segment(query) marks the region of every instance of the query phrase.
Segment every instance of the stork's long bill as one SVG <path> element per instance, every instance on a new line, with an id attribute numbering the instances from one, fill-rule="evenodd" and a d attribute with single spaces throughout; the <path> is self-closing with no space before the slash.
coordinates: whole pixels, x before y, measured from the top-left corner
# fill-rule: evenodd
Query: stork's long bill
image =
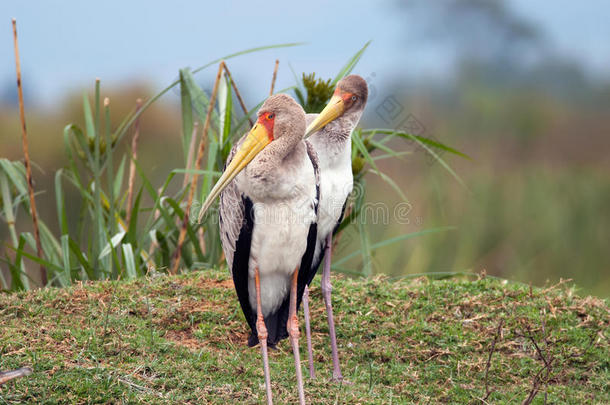
<path id="1" fill-rule="evenodd" d="M 200 222 L 205 213 L 223 190 L 248 164 L 259 153 L 273 140 L 273 114 L 266 114 L 261 116 L 255 125 L 248 134 L 246 138 L 221 176 L 210 192 L 204 203 L 199 213 L 198 220 Z"/>
<path id="2" fill-rule="evenodd" d="M 338 87 L 329 102 L 315 119 L 306 129 L 305 137 L 306 137 L 318 131 L 328 124 L 342 115 L 346 108 L 345 97 L 351 97 L 351 94 L 347 93 L 342 93 Z"/>

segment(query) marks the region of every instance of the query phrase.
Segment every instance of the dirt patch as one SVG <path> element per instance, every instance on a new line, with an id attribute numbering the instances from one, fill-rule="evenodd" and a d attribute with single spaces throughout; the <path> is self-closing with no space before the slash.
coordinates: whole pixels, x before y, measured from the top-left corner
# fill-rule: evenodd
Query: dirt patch
<path id="1" fill-rule="evenodd" d="M 164 338 L 179 346 L 188 348 L 190 350 L 197 350 L 202 348 L 205 346 L 205 342 L 203 342 L 194 337 L 192 330 L 190 329 L 185 330 L 168 330 L 165 335 Z"/>

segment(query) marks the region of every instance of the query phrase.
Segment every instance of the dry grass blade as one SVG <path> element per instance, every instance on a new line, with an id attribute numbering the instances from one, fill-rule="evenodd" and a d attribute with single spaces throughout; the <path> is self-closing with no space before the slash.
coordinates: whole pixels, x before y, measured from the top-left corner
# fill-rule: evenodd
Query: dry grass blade
<path id="1" fill-rule="evenodd" d="M 126 218 L 127 226 L 129 226 L 131 217 L 132 206 L 136 167 L 135 162 L 137 158 L 137 148 L 140 129 L 140 115 L 138 115 L 134 124 L 134 134 L 131 147 L 132 151 L 132 158 L 130 162 L 130 167 L 128 183 L 127 209 Z M 142 99 L 138 98 L 136 101 L 136 115 L 142 107 Z"/>
<path id="2" fill-rule="evenodd" d="M 181 228 L 175 253 L 174 254 L 174 262 L 171 270 L 172 274 L 177 274 L 179 266 L 181 254 L 181 250 L 186 236 L 187 229 L 190 213 L 198 178 L 198 172 L 201 168 L 201 164 L 203 159 L 208 130 L 210 125 L 212 112 L 213 110 L 223 69 L 228 73 L 224 61 L 221 61 L 219 65 L 218 70 L 209 104 L 205 122 L 203 127 L 202 138 L 199 147 L 197 157 L 195 164 L 195 171 L 192 176 L 187 203 L 184 213 L 183 223 Z"/>
<path id="3" fill-rule="evenodd" d="M 0 372 L 0 385 L 4 384 L 14 379 L 30 375 L 33 371 L 31 368 L 27 367 L 23 367 L 16 370 L 9 371 L 5 372 Z"/>
<path id="4" fill-rule="evenodd" d="M 22 135 L 22 140 L 28 187 L 31 214 L 34 228 L 34 233 L 36 244 L 38 257 L 43 259 L 43 252 L 40 235 L 34 192 L 32 172 L 28 144 L 24 107 L 24 103 L 21 78 L 21 73 L 17 34 L 16 19 L 12 18 L 12 22 L 14 41 L 14 48 L 16 68 L 18 94 L 19 100 L 19 107 Z M 43 287 L 48 281 L 46 268 L 42 264 L 40 267 L 40 281 Z"/>
<path id="5" fill-rule="evenodd" d="M 276 59 L 272 79 L 269 96 L 273 95 L 275 83 L 277 78 L 277 74 L 279 65 L 279 60 Z"/>
<path id="6" fill-rule="evenodd" d="M 225 71 L 228 76 L 237 98 L 244 113 L 248 118 L 251 128 L 254 124 L 249 113 L 241 96 L 230 72 L 224 61 L 220 63 L 222 63 Z"/>

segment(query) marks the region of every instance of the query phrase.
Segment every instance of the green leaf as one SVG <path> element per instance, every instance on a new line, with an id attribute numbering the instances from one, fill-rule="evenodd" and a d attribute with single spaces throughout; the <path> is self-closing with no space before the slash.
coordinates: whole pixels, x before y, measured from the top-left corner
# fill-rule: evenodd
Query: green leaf
<path id="1" fill-rule="evenodd" d="M 218 91 L 218 106 L 220 119 L 219 123 L 219 127 L 221 130 L 220 135 L 219 144 L 223 145 L 225 140 L 228 138 L 231 132 L 231 121 L 233 112 L 232 109 L 232 93 L 226 76 L 223 76 L 220 83 Z"/>
<path id="2" fill-rule="evenodd" d="M 170 256 L 170 252 L 166 236 L 160 231 L 156 230 L 155 237 L 159 245 L 161 253 L 161 266 L 168 268 L 171 264 Z"/>
<path id="3" fill-rule="evenodd" d="M 6 175 L 10 181 L 17 189 L 20 194 L 27 194 L 27 185 L 25 176 L 20 174 L 20 172 L 18 169 L 19 162 L 12 162 L 4 158 L 0 158 L 0 168 Z"/>
<path id="4" fill-rule="evenodd" d="M 414 141 L 417 140 L 422 143 L 429 146 L 460 156 L 469 160 L 472 160 L 472 158 L 464 153 L 459 151 L 440 142 L 423 136 L 418 135 L 414 135 L 400 131 L 389 129 L 363 129 L 362 134 L 370 135 L 380 134 L 399 137 Z"/>
<path id="5" fill-rule="evenodd" d="M 56 205 L 59 223 L 59 227 L 62 235 L 68 234 L 68 226 L 66 208 L 65 209 L 64 193 L 61 179 L 63 174 L 63 169 L 60 168 L 55 175 L 55 189 Z"/>
<path id="6" fill-rule="evenodd" d="M 120 194 L 124 176 L 124 172 L 126 159 L 126 156 L 124 155 L 121 160 L 121 162 L 118 169 L 114 179 L 113 185 L 114 193 L 115 196 L 119 196 Z"/>
<path id="7" fill-rule="evenodd" d="M 186 82 L 184 75 L 185 69 L 180 69 L 179 74 L 182 120 L 182 144 L 185 161 L 185 165 L 188 159 L 188 152 L 194 126 L 192 110 L 193 109 L 191 97 Z"/>
<path id="8" fill-rule="evenodd" d="M 30 287 L 30 285 L 27 273 L 26 273 L 24 264 L 22 260 L 22 254 L 26 241 L 25 237 L 22 235 L 20 235 L 18 244 L 16 250 L 15 260 L 13 265 L 10 266 L 10 270 L 13 284 L 16 289 L 24 289 L 28 290 Z M 10 248 L 15 250 L 15 247 L 7 246 Z"/>
<path id="9" fill-rule="evenodd" d="M 0 169 L 0 193 L 1 191 L 3 209 L 5 218 L 4 218 L 7 223 L 11 237 L 13 245 L 16 246 L 18 245 L 18 240 L 17 233 L 15 225 L 15 216 L 13 206 L 12 195 L 6 173 Z"/>
<path id="10" fill-rule="evenodd" d="M 405 152 L 399 152 L 395 151 L 384 144 L 377 142 L 372 139 L 367 139 L 368 144 L 374 148 L 369 152 L 372 152 L 377 149 L 387 152 L 385 156 L 392 157 L 402 160 L 405 160 L 401 157 L 412 152 L 409 151 Z M 372 160 L 378 160 L 378 156 L 374 156 Z"/>
<path id="11" fill-rule="evenodd" d="M 15 255 L 19 258 L 19 261 L 21 261 L 21 257 L 25 257 L 33 261 L 38 264 L 45 266 L 49 270 L 56 272 L 62 272 L 63 268 L 51 262 L 44 259 L 38 257 L 25 251 L 20 240 L 20 246 L 17 248 L 11 246 L 7 246 L 18 254 Z"/>
<path id="12" fill-rule="evenodd" d="M 86 133 L 89 139 L 94 140 L 96 133 L 91 108 L 86 92 L 83 95 L 83 107 L 85 119 Z"/>
<path id="13" fill-rule="evenodd" d="M 125 243 L 127 244 L 122 244 L 123 258 L 125 265 L 126 269 L 127 279 L 132 279 L 137 277 L 136 265 L 132 247 L 130 243 Z"/>
<path id="14" fill-rule="evenodd" d="M 187 233 L 199 261 L 204 261 L 204 256 L 199 245 L 198 239 L 194 230 L 192 227 L 190 221 L 187 224 Z M 184 211 L 180 207 L 176 201 L 171 198 L 167 197 L 163 200 L 171 206 L 178 218 L 184 218 Z"/>
<path id="15" fill-rule="evenodd" d="M 361 253 L 363 261 L 363 266 L 362 271 L 363 275 L 368 277 L 372 274 L 373 270 L 372 248 L 370 244 L 370 238 L 368 230 L 364 222 L 360 221 L 358 223 L 359 233 L 361 245 Z"/>
<path id="16" fill-rule="evenodd" d="M 374 172 L 378 175 L 388 184 L 392 187 L 395 191 L 404 201 L 408 201 L 407 197 L 402 191 L 398 185 L 387 175 L 379 170 L 373 158 L 372 158 L 362 140 L 357 130 L 352 133 L 352 142 L 356 150 L 361 153 L 366 162 L 370 164 L 374 170 Z"/>
<path id="17" fill-rule="evenodd" d="M 60 244 L 53 234 L 44 221 L 39 220 L 39 225 L 41 240 L 41 244 L 43 248 L 43 252 L 47 258 L 55 263 L 60 263 L 61 249 Z"/>
<path id="18" fill-rule="evenodd" d="M 431 228 L 420 231 L 408 233 L 391 238 L 374 244 L 370 247 L 370 251 L 372 252 L 380 248 L 408 239 L 419 236 L 451 230 L 457 229 L 458 228 L 449 226 L 447 227 L 443 227 Z M 355 251 L 338 260 L 333 262 L 333 266 L 339 266 L 354 257 L 361 253 L 360 251 Z"/>
<path id="19" fill-rule="evenodd" d="M 112 236 L 110 240 L 102 250 L 98 258 L 100 260 L 104 257 L 111 253 L 112 249 L 112 248 L 116 248 L 123 239 L 125 237 L 126 233 L 125 231 L 119 231 L 119 232 Z"/>
<path id="20" fill-rule="evenodd" d="M 331 83 L 333 87 L 344 77 L 350 74 L 361 58 L 366 49 L 370 45 L 371 41 L 369 40 L 360 50 L 355 53 L 341 69 L 335 77 Z"/>
<path id="21" fill-rule="evenodd" d="M 105 151 L 105 162 L 107 179 L 106 179 L 108 191 L 108 211 L 107 232 L 111 234 L 111 233 L 115 232 L 116 228 L 115 214 L 116 204 L 113 183 L 115 179 L 113 157 L 113 150 L 111 136 L 111 129 L 110 108 L 109 104 L 104 106 L 105 120 L 105 134 L 104 138 L 106 146 Z M 112 271 L 112 262 L 109 262 L 110 267 L 108 271 Z M 99 80 L 97 85 L 99 91 Z"/>
<path id="22" fill-rule="evenodd" d="M 141 197 L 143 189 L 141 186 L 137 195 L 132 208 L 131 215 L 127 237 L 127 241 L 131 243 L 136 243 L 137 239 L 137 234 L 138 230 L 137 228 L 138 218 L 140 210 L 140 205 Z"/>
<path id="23" fill-rule="evenodd" d="M 69 235 L 65 234 L 60 237 L 62 250 L 63 268 L 63 273 L 59 273 L 58 279 L 62 287 L 70 286 L 71 282 L 71 271 L 70 260 L 69 239 Z"/>
<path id="24" fill-rule="evenodd" d="M 208 170 L 204 170 L 186 169 L 173 169 L 170 173 L 177 174 L 182 174 L 187 173 L 191 174 L 196 173 L 201 175 L 202 174 L 209 175 L 218 176 L 222 175 L 220 171 L 212 170 L 213 171 Z"/>
<path id="25" fill-rule="evenodd" d="M 77 243 L 71 238 L 69 238 L 69 243 L 70 249 L 75 256 L 85 272 L 89 280 L 95 280 L 96 278 L 95 270 L 91 264 L 83 254 L 80 249 Z"/>

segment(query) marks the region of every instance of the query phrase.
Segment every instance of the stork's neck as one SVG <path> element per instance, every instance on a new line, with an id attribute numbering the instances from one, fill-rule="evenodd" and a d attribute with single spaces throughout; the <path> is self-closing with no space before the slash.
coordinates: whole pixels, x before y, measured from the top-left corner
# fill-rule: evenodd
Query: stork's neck
<path id="1" fill-rule="evenodd" d="M 352 131 L 358 123 L 362 114 L 362 110 L 358 111 L 353 111 L 347 112 L 338 118 L 330 122 L 321 130 L 312 135 L 311 138 L 315 143 L 322 143 L 326 144 L 330 147 L 337 146 L 335 147 L 343 148 L 345 144 L 350 142 L 350 136 Z"/>
<path id="2" fill-rule="evenodd" d="M 280 197 L 274 194 L 283 190 L 279 185 L 289 185 L 291 181 L 294 181 L 295 172 L 299 169 L 302 158 L 306 155 L 306 148 L 301 138 L 289 136 L 283 136 L 270 143 L 266 148 L 249 163 L 245 171 L 252 190 L 256 194 Z"/>
<path id="3" fill-rule="evenodd" d="M 316 150 L 320 159 L 321 166 L 333 166 L 348 158 L 351 154 L 351 133 L 356 126 L 362 114 L 362 110 L 345 113 L 340 117 L 332 121 L 319 131 L 315 133 L 308 138 Z"/>

